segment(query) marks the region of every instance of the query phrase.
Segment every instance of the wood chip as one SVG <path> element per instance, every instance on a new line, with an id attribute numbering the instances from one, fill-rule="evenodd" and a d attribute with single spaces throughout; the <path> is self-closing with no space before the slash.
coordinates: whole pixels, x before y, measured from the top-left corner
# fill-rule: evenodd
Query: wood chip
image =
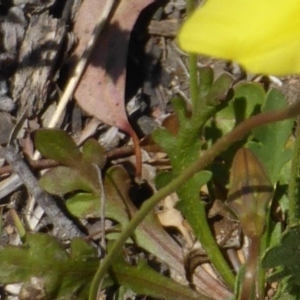
<path id="1" fill-rule="evenodd" d="M 18 112 L 19 116 L 26 108 L 28 111 L 29 118 L 30 117 L 40 112 L 44 107 L 47 98 L 51 75 L 54 66 L 60 50 L 66 30 L 63 22 L 54 18 L 52 18 L 47 11 L 39 15 L 32 15 L 30 21 L 25 37 L 21 46 L 19 57 L 19 65 L 17 70 L 12 79 L 12 97 L 19 106 Z"/>
<path id="2" fill-rule="evenodd" d="M 179 23 L 178 20 L 174 19 L 171 19 L 167 20 L 162 20 L 160 21 L 152 20 L 148 28 L 149 34 L 161 36 L 172 37 L 176 36 L 178 32 L 179 27 Z"/>

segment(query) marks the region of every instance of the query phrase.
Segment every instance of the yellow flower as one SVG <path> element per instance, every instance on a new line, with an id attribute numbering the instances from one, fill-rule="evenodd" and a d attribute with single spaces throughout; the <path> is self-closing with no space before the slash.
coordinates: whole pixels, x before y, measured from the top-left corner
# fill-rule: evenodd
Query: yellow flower
<path id="1" fill-rule="evenodd" d="M 178 35 L 178 41 L 181 48 L 186 51 L 193 53 L 197 53 L 235 61 L 239 63 L 252 73 L 257 73 L 279 75 L 285 75 L 295 73 L 300 73 L 300 0 L 208 0 L 205 4 L 197 9 L 184 24 Z"/>

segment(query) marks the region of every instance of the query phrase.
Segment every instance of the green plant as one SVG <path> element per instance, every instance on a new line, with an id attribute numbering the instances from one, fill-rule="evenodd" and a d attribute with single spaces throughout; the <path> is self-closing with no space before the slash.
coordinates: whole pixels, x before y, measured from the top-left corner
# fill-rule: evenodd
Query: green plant
<path id="1" fill-rule="evenodd" d="M 157 277 L 151 289 L 146 287 L 151 281 L 150 270 L 148 281 L 145 277 L 145 290 L 139 279 L 146 271 L 145 267 L 130 267 L 115 258 L 120 250 L 120 246 L 131 236 L 135 242 L 176 269 L 176 259 L 170 258 L 166 247 L 157 245 L 172 244 L 171 239 L 163 230 L 152 213 L 152 209 L 159 200 L 176 190 L 180 199 L 177 207 L 189 222 L 211 261 L 229 288 L 233 290 L 236 280 L 220 250 L 208 225 L 205 206 L 199 195 L 199 189 L 223 172 L 223 176 L 227 176 L 234 153 L 232 147 L 222 152 L 238 139 L 237 149 L 243 145 L 251 149 L 263 163 L 262 167 L 250 150 L 242 150 L 246 160 L 236 157 L 231 174 L 231 182 L 230 195 L 240 194 L 240 181 L 249 189 L 241 199 L 229 196 L 228 206 L 237 214 L 246 235 L 252 240 L 251 256 L 245 270 L 252 270 L 253 280 L 248 283 L 242 276 L 238 277 L 242 295 L 253 291 L 254 281 L 259 279 L 261 288 L 264 284 L 264 276 L 259 275 L 263 272 L 258 261 L 259 253 L 264 253 L 272 238 L 274 225 L 268 219 L 268 203 L 273 194 L 272 189 L 276 182 L 287 182 L 287 173 L 282 172 L 283 168 L 291 159 L 292 150 L 286 147 L 291 133 L 292 121 L 286 121 L 258 127 L 252 120 L 257 120 L 263 124 L 271 116 L 279 117 L 272 110 L 286 107 L 284 96 L 274 89 L 266 93 L 259 84 L 251 83 L 239 84 L 233 88 L 233 97 L 228 96 L 228 92 L 232 87 L 232 80 L 226 73 L 214 82 L 212 69 L 205 68 L 200 71 L 199 95 L 190 115 L 183 100 L 178 98 L 173 100 L 174 108 L 179 120 L 178 134 L 173 134 L 162 128 L 156 131 L 153 136 L 154 140 L 168 153 L 172 167 L 172 172 L 158 175 L 157 184 L 162 188 L 145 203 L 139 211 L 134 208 L 128 197 L 130 179 L 124 169 L 116 166 L 106 171 L 103 182 L 101 178 L 101 168 L 106 164 L 102 149 L 96 141 L 88 140 L 80 151 L 73 141 L 65 132 L 57 130 L 39 130 L 35 137 L 36 146 L 45 157 L 54 159 L 61 164 L 47 172 L 40 180 L 41 186 L 51 194 L 66 195 L 66 205 L 71 214 L 79 218 L 94 217 L 101 217 L 101 201 L 105 201 L 105 217 L 116 221 L 121 232 L 117 240 L 108 249 L 108 255 L 97 271 L 95 265 L 98 256 L 90 254 L 93 264 L 85 266 L 90 275 L 80 284 L 86 292 L 90 287 L 90 299 L 94 298 L 98 290 L 99 278 L 106 274 L 106 269 L 110 264 L 113 277 L 106 277 L 105 287 L 115 283 L 129 287 L 137 292 L 171 300 L 179 287 L 177 283 L 163 283 L 166 279 Z M 58 297 L 70 293 L 63 285 L 59 287 L 50 279 L 44 280 L 47 295 Z M 32 270 L 24 273 L 24 278 L 17 279 L 13 272 L 4 282 L 19 280 L 28 281 L 36 272 Z M 26 236 L 30 251 L 39 251 L 43 247 Z M 181 288 L 185 300 L 199 297 L 192 290 Z M 0 254 L 6 255 L 6 262 L 16 259 L 10 250 L 4 249 Z M 162 293 L 154 285 L 158 283 L 170 286 L 170 291 Z M 72 293 L 77 295 L 78 299 L 85 299 L 86 294 L 77 293 L 78 285 L 70 289 Z M 217 161 L 213 162 L 213 158 L 217 156 L 223 161 L 225 168 L 220 169 Z M 59 247 L 53 239 L 46 242 L 54 247 Z M 270 263 L 267 254 L 263 265 L 269 267 Z M 82 262 L 84 253 L 78 252 L 78 259 Z M 16 264 L 15 269 L 18 273 L 23 266 Z M 288 265 L 284 272 L 295 272 Z M 267 191 L 266 201 L 260 200 Z M 106 238 L 114 240 L 115 236 L 106 235 Z M 16 248 L 16 252 L 28 251 Z M 197 173 L 206 166 L 210 168 Z M 257 127 L 251 135 L 250 129 Z M 250 168 L 245 174 L 240 170 L 246 170 Z M 287 108 L 283 112 L 294 110 Z M 72 273 L 68 276 L 80 276 Z M 200 140 L 201 135 L 206 138 Z M 283 198 L 277 200 L 285 202 Z M 141 226 L 135 228 L 141 222 Z"/>
<path id="2" fill-rule="evenodd" d="M 283 271 L 269 279 L 283 278 L 282 292 L 297 290 L 297 265 L 293 262 L 284 264 L 281 257 L 283 249 L 293 242 L 297 243 L 297 224 L 285 233 L 282 239 L 282 244 L 267 252 L 267 248 L 278 243 L 278 227 L 269 217 L 269 202 L 275 186 L 274 197 L 280 204 L 283 210 L 287 205 L 284 195 L 288 190 L 286 185 L 290 176 L 287 171 L 292 158 L 292 153 L 290 139 L 293 122 L 285 119 L 299 113 L 299 104 L 287 108 L 283 95 L 277 90 L 264 91 L 261 86 L 255 83 L 243 83 L 232 87 L 232 79 L 226 73 L 214 81 L 212 69 L 206 68 L 200 70 L 200 79 L 198 97 L 189 114 L 183 100 L 178 98 L 173 100 L 174 108 L 179 121 L 178 133 L 174 134 L 162 128 L 153 133 L 154 140 L 168 153 L 173 171 L 158 176 L 157 183 L 161 188 L 137 211 L 128 198 L 130 179 L 124 168 L 116 166 L 106 171 L 102 180 L 101 169 L 105 163 L 103 151 L 96 141 L 88 140 L 80 151 L 73 141 L 65 132 L 57 130 L 41 130 L 36 133 L 35 140 L 36 146 L 44 156 L 58 161 L 61 165 L 50 170 L 41 178 L 40 183 L 47 192 L 57 195 L 65 195 L 67 209 L 75 216 L 80 218 L 105 216 L 117 222 L 120 233 L 116 235 L 106 235 L 112 242 L 107 251 L 107 255 L 97 271 L 95 265 L 98 256 L 90 254 L 91 265 L 86 264 L 86 270 L 89 274 L 80 284 L 68 289 L 49 279 L 44 279 L 47 296 L 62 297 L 70 293 L 84 300 L 89 289 L 89 299 L 95 299 L 100 281 L 105 278 L 104 287 L 117 283 L 129 287 L 138 293 L 143 293 L 165 299 L 172 299 L 179 288 L 182 292 L 182 299 L 207 298 L 187 288 L 181 287 L 170 279 L 152 275 L 154 271 L 149 269 L 149 278 L 140 277 L 147 272 L 145 267 L 126 266 L 119 255 L 122 245 L 127 242 L 133 241 L 180 272 L 183 262 L 170 254 L 180 250 L 159 224 L 153 212 L 154 206 L 162 199 L 176 190 L 180 200 L 177 206 L 192 227 L 196 236 L 201 242 L 210 260 L 231 291 L 235 287 L 242 300 L 254 291 L 254 280 L 259 283 L 259 294 L 264 294 L 265 276 L 258 257 L 266 252 L 262 266 L 267 268 L 279 266 Z M 252 253 L 245 267 L 236 279 L 213 236 L 208 224 L 205 206 L 199 195 L 199 190 L 202 186 L 228 174 L 234 154 L 243 146 L 252 150 L 240 150 L 245 159 L 238 158 L 238 153 L 234 160 L 231 175 L 230 195 L 241 195 L 237 198 L 229 196 L 228 206 L 236 213 L 246 236 L 252 241 Z M 16 277 L 16 273 L 22 271 L 22 264 L 15 263 L 15 271 L 8 276 L 4 282 L 27 281 L 35 274 L 35 270 L 27 270 L 22 278 Z M 23 249 L 16 248 L 15 252 L 41 251 L 42 246 L 36 242 L 32 243 L 26 234 L 25 242 L 29 245 Z M 4 249 L 0 253 L 6 257 L 5 261 L 17 260 L 10 250 Z M 250 270 L 253 276 L 251 281 L 244 280 L 243 273 Z M 84 260 L 85 252 L 77 252 L 79 261 Z M 169 291 L 161 292 L 159 286 L 169 285 Z M 60 248 L 53 238 L 46 243 Z M 68 274 L 67 269 L 61 276 L 80 276 L 75 274 Z M 278 254 L 279 260 L 269 259 Z M 248 172 L 241 174 L 240 167 Z M 240 188 L 241 178 L 245 178 Z M 145 286 L 140 282 L 144 278 Z M 280 123 L 269 123 L 282 120 Z M 103 211 L 102 200 L 105 204 Z"/>
<path id="3" fill-rule="evenodd" d="M 94 279 L 94 285 L 105 274 L 113 256 L 119 252 L 119 248 L 132 233 L 134 229 L 159 200 L 176 190 L 181 198 L 178 207 L 190 223 L 204 247 L 210 250 L 213 244 L 210 233 L 202 228 L 207 229 L 203 214 L 203 205 L 200 201 L 198 193 L 199 187 L 209 179 L 208 174 L 199 171 L 208 166 L 214 159 L 235 142 L 249 134 L 247 138 L 239 142 L 239 147 L 244 144 L 254 150 L 263 163 L 269 177 L 272 178 L 272 184 L 280 181 L 288 181 L 289 175 L 283 171 L 283 167 L 291 158 L 291 149 L 284 150 L 285 156 L 277 156 L 276 151 L 282 152 L 287 146 L 292 127 L 292 121 L 287 120 L 280 123 L 269 124 L 269 123 L 282 120 L 296 115 L 299 111 L 299 104 L 281 109 L 286 106 L 283 95 L 278 91 L 272 90 L 267 93 L 263 92 L 258 84 L 250 84 L 236 87 L 237 94 L 225 108 L 216 113 L 215 119 L 218 120 L 218 113 L 223 114 L 225 113 L 233 119 L 233 123 L 238 123 L 236 127 L 216 141 L 211 148 L 200 154 L 201 144 L 197 138 L 204 124 L 193 119 L 203 114 L 203 110 L 199 113 L 194 107 L 192 117 L 187 117 L 184 103 L 179 99 L 175 100 L 175 107 L 181 123 L 178 134 L 175 136 L 162 129 L 154 134 L 154 139 L 169 152 L 173 169 L 170 183 L 161 189 L 144 204 L 125 229 L 122 235 L 114 245 L 98 271 Z M 233 275 L 228 270 L 227 263 L 215 258 L 219 254 L 218 249 L 213 254 L 209 254 L 212 261 L 229 286 L 233 285 Z M 261 246 L 261 254 L 268 246 L 271 234 L 270 230 L 271 224 L 267 230 Z M 231 148 L 224 155 L 224 159 L 233 155 Z M 207 89 L 203 97 L 208 100 L 211 90 Z M 251 95 L 256 93 L 257 102 L 253 105 Z M 214 86 L 210 80 L 210 88 L 214 90 Z M 278 201 L 284 202 L 283 194 Z M 203 74 L 211 74 L 205 69 Z M 274 157 L 266 154 L 274 152 Z M 207 140 L 213 139 L 213 136 L 208 136 Z M 275 191 L 275 198 L 280 193 Z M 182 131 L 189 132 L 185 136 Z M 252 135 L 250 129 L 255 129 Z M 240 120 L 243 115 L 245 120 Z M 258 192 L 253 191 L 253 196 Z M 262 109 L 262 113 L 256 115 Z M 254 114 L 254 117 L 246 118 Z M 210 112 L 213 107 L 209 107 Z M 267 219 L 267 224 L 271 223 Z M 206 101 L 200 98 L 200 101 Z"/>
<path id="4" fill-rule="evenodd" d="M 288 106 L 281 92 L 275 89 L 265 91 L 259 83 L 240 83 L 235 85 L 229 74 L 223 74 L 215 80 L 212 68 L 203 68 L 198 72 L 196 66 L 196 56 L 190 58 L 192 107 L 189 112 L 185 101 L 180 98 L 173 99 L 172 104 L 180 125 L 176 134 L 165 128 L 160 128 L 152 134 L 153 140 L 169 155 L 172 171 L 158 175 L 156 181 L 159 190 L 137 210 L 132 204 L 128 195 L 130 179 L 123 167 L 115 166 L 102 173 L 105 160 L 102 149 L 95 140 L 88 140 L 80 150 L 65 132 L 57 130 L 41 130 L 36 133 L 35 144 L 44 157 L 55 159 L 60 165 L 47 172 L 40 180 L 41 186 L 51 194 L 65 197 L 67 210 L 77 218 L 100 217 L 114 220 L 117 224 L 117 235 L 105 234 L 103 225 L 102 236 L 109 240 L 106 256 L 97 267 L 98 259 L 94 249 L 83 240 L 73 239 L 69 255 L 54 239 L 42 234 L 24 235 L 24 247 L 7 247 L 1 250 L 2 260 L 0 276 L 3 283 L 29 281 L 32 276 L 42 277 L 46 296 L 51 298 L 76 297 L 80 299 L 97 299 L 99 286 L 107 287 L 117 283 L 138 293 L 165 299 L 207 299 L 207 297 L 179 284 L 149 268 L 146 262 L 141 260 L 137 267 L 125 263 L 120 252 L 125 243 L 135 243 L 181 273 L 183 261 L 172 254 L 180 249 L 159 224 L 153 210 L 160 200 L 174 192 L 180 197 L 177 207 L 189 223 L 202 246 L 209 260 L 235 298 L 246 299 L 264 298 L 266 281 L 281 281 L 275 299 L 296 298 L 299 294 L 299 269 L 298 256 L 300 206 L 297 200 L 300 133 L 297 127 L 295 143 L 291 138 L 293 122 L 292 118 L 300 113 L 300 103 Z M 235 214 L 243 230 L 244 235 L 250 240 L 249 257 L 237 275 L 233 272 L 211 230 L 207 215 L 206 205 L 198 193 L 202 186 L 209 185 L 211 197 L 220 181 L 223 188 L 229 190 L 226 204 Z M 60 264 L 51 275 L 43 273 L 49 266 L 49 252 L 41 252 L 47 246 L 60 260 Z M 287 219 L 288 223 L 281 223 L 272 218 L 270 208 L 272 197 Z M 274 272 L 266 279 L 266 271 L 272 268 Z M 25 268 L 20 262 L 21 256 L 26 258 Z M 43 257 L 38 263 L 33 257 L 37 255 Z M 283 234 L 281 229 L 282 225 L 288 227 Z M 60 282 L 55 279 L 59 276 L 65 279 Z M 228 173 L 231 168 L 229 187 Z M 194 1 L 188 1 L 191 7 Z M 33 265 L 41 268 L 33 269 Z"/>

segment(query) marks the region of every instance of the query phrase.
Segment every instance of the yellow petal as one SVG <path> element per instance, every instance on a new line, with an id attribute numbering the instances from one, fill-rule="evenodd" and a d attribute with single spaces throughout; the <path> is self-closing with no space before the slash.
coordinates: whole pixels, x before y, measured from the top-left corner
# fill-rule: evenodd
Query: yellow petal
<path id="1" fill-rule="evenodd" d="M 300 0 L 208 0 L 202 7 L 198 8 L 184 24 L 178 35 L 178 40 L 180 47 L 184 50 L 189 52 L 202 54 L 235 61 L 239 63 L 252 73 L 257 73 L 279 75 L 283 75 L 295 73 L 300 73 Z"/>

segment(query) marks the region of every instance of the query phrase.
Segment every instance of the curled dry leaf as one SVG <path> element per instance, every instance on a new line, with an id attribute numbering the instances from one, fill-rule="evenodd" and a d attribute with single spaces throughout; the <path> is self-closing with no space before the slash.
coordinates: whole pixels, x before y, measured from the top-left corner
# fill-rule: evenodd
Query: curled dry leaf
<path id="1" fill-rule="evenodd" d="M 141 162 L 139 142 L 135 132 L 130 125 L 128 121 L 124 103 L 124 99 L 127 53 L 130 34 L 138 16 L 143 9 L 155 0 L 134 0 L 132 1 L 121 1 L 115 10 L 110 22 L 104 29 L 97 41 L 89 61 L 89 64 L 75 93 L 78 104 L 86 111 L 99 119 L 103 122 L 112 126 L 115 126 L 129 134 L 134 141 L 137 160 L 137 175 L 140 175 L 141 166 Z M 79 44 L 76 54 L 81 56 L 88 39 L 88 35 L 92 35 L 97 18 L 104 6 L 103 2 L 109 1 L 88 0 L 90 1 L 84 1 L 78 14 L 75 26 L 75 32 L 82 40 Z M 93 24 L 92 20 L 95 20 Z"/>
<path id="2" fill-rule="evenodd" d="M 272 184 L 265 171 L 264 167 L 252 151 L 246 148 L 242 148 L 237 151 L 234 157 L 231 170 L 229 195 L 227 202 L 228 207 L 234 212 L 239 219 L 245 235 L 252 239 L 255 238 L 261 238 L 264 231 L 268 206 L 273 196 L 273 189 Z"/>
<path id="3" fill-rule="evenodd" d="M 178 200 L 178 196 L 174 193 L 165 198 L 161 203 L 163 207 L 163 209 L 157 213 L 157 215 L 161 224 L 166 227 L 173 227 L 177 228 L 184 238 L 187 245 L 190 249 L 192 247 L 194 243 L 193 239 L 189 230 L 185 225 L 184 219 L 180 212 L 174 207 L 176 203 Z"/>

